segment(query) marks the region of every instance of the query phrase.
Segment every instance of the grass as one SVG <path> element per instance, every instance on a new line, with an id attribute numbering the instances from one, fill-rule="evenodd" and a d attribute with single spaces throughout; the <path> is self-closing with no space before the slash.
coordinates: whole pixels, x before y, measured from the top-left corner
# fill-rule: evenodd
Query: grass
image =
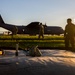
<path id="1" fill-rule="evenodd" d="M 13 39 L 22 39 L 20 40 L 27 39 L 38 39 L 38 36 L 34 36 L 24 35 L 15 35 L 14 34 Z M 48 39 L 46 40 L 50 39 L 49 40 L 51 39 L 52 40 L 56 39 L 54 40 L 62 40 L 63 38 L 63 36 L 46 36 L 45 35 L 44 40 Z M 10 39 L 11 41 L 12 37 L 13 36 L 8 35 L 10 36 L 0 36 L 0 39 L 4 40 L 5 39 L 9 40 Z"/>
<path id="2" fill-rule="evenodd" d="M 15 48 L 17 42 L 18 44 L 19 42 L 19 48 L 23 49 L 30 46 L 37 45 L 40 47 L 45 47 L 43 48 L 48 47 L 64 47 L 64 37 L 62 36 L 45 36 L 44 39 L 38 39 L 38 36 L 34 36 L 24 35 L 14 35 L 12 39 L 12 36 L 0 36 L 0 47 L 11 47 Z"/>

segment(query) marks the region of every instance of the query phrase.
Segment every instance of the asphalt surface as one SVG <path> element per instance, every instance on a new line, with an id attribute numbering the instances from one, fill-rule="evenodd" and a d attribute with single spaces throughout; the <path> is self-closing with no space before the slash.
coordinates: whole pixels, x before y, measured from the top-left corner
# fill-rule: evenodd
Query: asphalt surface
<path id="1" fill-rule="evenodd" d="M 19 50 L 19 55 L 17 56 L 15 56 L 15 50 L 5 50 L 5 55 L 0 55 L 0 75 L 75 75 L 75 53 L 70 51 L 60 50 L 53 50 L 47 49 L 49 50 L 41 50 L 42 54 L 42 56 L 40 57 L 36 57 L 26 56 L 26 52 L 25 52 L 21 50 Z"/>

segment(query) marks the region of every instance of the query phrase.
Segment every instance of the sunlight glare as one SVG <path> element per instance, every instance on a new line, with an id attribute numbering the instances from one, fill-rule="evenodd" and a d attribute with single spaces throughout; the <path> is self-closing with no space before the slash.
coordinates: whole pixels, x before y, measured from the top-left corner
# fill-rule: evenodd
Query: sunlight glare
<path id="1" fill-rule="evenodd" d="M 73 19 L 74 24 L 75 23 L 75 19 Z"/>

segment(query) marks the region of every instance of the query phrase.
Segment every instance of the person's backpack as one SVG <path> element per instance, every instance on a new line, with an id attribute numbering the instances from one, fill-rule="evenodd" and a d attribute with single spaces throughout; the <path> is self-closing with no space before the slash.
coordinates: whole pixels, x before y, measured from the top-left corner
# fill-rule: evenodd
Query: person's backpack
<path id="1" fill-rule="evenodd" d="M 34 46 L 30 48 L 29 51 L 29 55 L 32 56 L 41 56 L 42 54 L 38 47 L 39 46 Z"/>

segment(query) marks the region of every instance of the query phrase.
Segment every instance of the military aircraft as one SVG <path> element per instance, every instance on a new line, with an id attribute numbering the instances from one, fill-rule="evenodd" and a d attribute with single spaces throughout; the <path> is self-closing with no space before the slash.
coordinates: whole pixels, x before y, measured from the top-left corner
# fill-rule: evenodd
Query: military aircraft
<path id="1" fill-rule="evenodd" d="M 39 33 L 39 23 L 41 22 L 32 22 L 26 26 L 22 25 L 18 25 L 8 24 L 4 22 L 1 15 L 0 16 L 0 27 L 4 28 L 12 32 L 13 34 L 14 30 L 14 26 L 16 26 L 18 30 L 17 34 L 24 34 L 35 35 Z M 64 33 L 64 29 L 63 31 L 62 27 L 56 26 L 47 26 L 46 24 L 42 26 L 44 26 L 44 34 L 50 34 L 55 35 L 53 34 L 59 35 Z"/>
<path id="2" fill-rule="evenodd" d="M 5 23 L 2 18 L 0 14 L 0 27 L 4 28 L 12 32 L 13 32 L 13 30 L 15 25 L 18 29 L 17 35 L 18 34 L 23 34 L 25 29 L 25 26 L 21 26 L 10 24 Z"/>

